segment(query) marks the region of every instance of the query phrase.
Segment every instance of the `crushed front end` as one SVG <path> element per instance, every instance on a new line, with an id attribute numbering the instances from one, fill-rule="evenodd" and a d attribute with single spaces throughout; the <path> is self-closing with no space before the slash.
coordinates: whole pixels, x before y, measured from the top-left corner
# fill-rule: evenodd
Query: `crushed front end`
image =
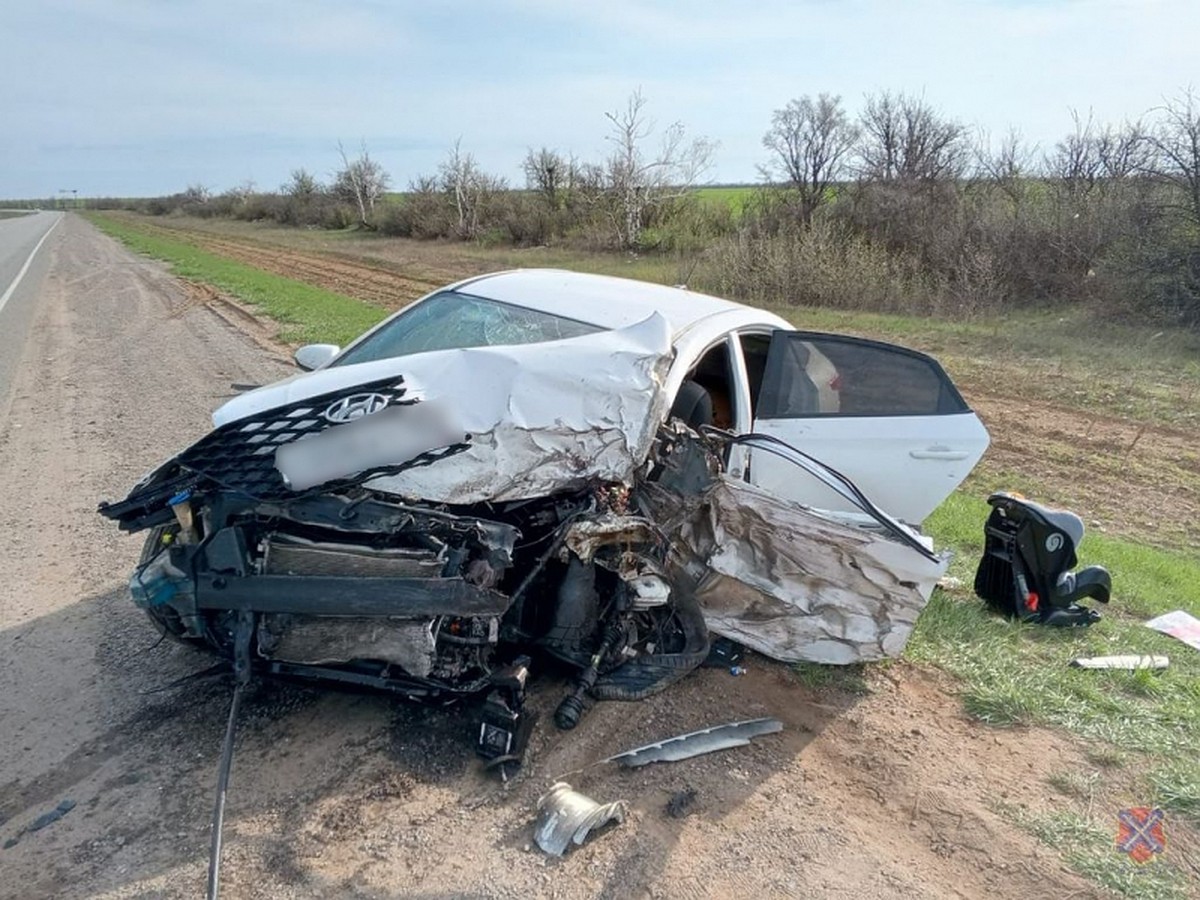
<path id="1" fill-rule="evenodd" d="M 627 486 L 587 475 L 548 496 L 457 504 L 406 498 L 378 487 L 388 479 L 438 464 L 453 464 L 471 449 L 473 436 L 438 440 L 406 458 L 298 490 L 278 463 L 282 452 L 336 429 L 355 436 L 365 431 L 330 422 L 327 413 L 373 405 L 424 426 L 403 378 L 393 378 L 312 396 L 229 421 L 146 477 L 123 501 L 101 505 L 100 512 L 129 532 L 147 532 L 143 555 L 130 583 L 133 599 L 167 635 L 222 657 L 264 675 L 312 679 L 391 691 L 415 700 L 445 702 L 463 698 L 480 701 L 479 753 L 499 762 L 519 759 L 531 724 L 522 707 L 532 661 L 565 664 L 579 679 L 558 722 L 568 728 L 578 719 L 584 692 L 600 698 L 637 699 L 675 682 L 703 659 L 708 650 L 707 628 L 695 603 L 674 595 L 665 577 L 666 548 L 654 523 L 631 510 Z"/>

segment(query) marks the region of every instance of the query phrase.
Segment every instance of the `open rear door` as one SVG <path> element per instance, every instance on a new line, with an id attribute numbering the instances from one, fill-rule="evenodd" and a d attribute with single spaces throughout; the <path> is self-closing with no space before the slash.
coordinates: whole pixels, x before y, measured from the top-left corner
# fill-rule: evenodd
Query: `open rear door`
<path id="1" fill-rule="evenodd" d="M 987 431 L 937 362 L 925 354 L 889 344 L 838 335 L 774 331 L 754 408 L 754 431 L 775 436 L 849 477 L 882 511 L 911 524 L 919 524 L 960 484 L 980 459 L 989 442 Z M 843 497 L 790 463 L 757 449 L 750 451 L 749 481 L 779 496 L 820 509 L 856 512 Z"/>

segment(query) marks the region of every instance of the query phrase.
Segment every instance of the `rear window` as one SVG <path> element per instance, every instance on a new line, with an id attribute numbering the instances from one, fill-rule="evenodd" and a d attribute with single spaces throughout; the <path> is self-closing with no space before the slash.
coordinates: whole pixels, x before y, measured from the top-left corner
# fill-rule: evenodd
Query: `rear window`
<path id="1" fill-rule="evenodd" d="M 769 348 L 758 413 L 762 418 L 773 419 L 819 416 L 920 416 L 954 414 L 970 410 L 940 365 L 928 356 L 912 350 L 863 339 L 812 333 L 776 331 Z"/>
<path id="2" fill-rule="evenodd" d="M 351 365 L 434 350 L 539 343 L 582 336 L 604 330 L 598 326 L 540 311 L 529 309 L 453 291 L 445 291 L 427 299 L 384 325 L 377 331 L 339 357 L 331 366 Z"/>

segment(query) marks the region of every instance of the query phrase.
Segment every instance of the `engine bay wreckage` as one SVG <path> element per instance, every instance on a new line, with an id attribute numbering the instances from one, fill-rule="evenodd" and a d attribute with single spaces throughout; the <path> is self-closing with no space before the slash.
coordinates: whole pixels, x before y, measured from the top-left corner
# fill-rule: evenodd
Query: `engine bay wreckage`
<path id="1" fill-rule="evenodd" d="M 130 583 L 133 599 L 166 634 L 227 659 L 236 672 L 339 682 L 436 702 L 480 700 L 479 752 L 491 760 L 519 760 L 531 723 L 522 706 L 530 671 L 556 661 L 573 671 L 574 683 L 554 714 L 559 728 L 575 726 L 587 700 L 638 700 L 678 682 L 708 656 L 712 632 L 779 660 L 845 664 L 899 655 L 947 562 L 918 531 L 890 517 L 837 471 L 770 435 L 689 426 L 673 415 L 665 384 L 674 356 L 670 327 L 657 312 L 632 325 L 545 343 L 438 350 L 311 372 L 234 398 L 214 414 L 215 430 L 143 478 L 123 501 L 102 504 L 99 511 L 129 532 L 148 532 L 142 557 Z M 726 471 L 725 460 L 738 444 L 792 463 L 796 479 L 817 479 L 853 505 L 855 513 L 824 512 L 778 496 Z"/>

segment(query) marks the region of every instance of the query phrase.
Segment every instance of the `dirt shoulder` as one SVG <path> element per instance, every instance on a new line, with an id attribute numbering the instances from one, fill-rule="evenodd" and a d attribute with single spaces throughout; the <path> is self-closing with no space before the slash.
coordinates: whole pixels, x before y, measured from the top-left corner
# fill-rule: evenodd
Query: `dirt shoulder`
<path id="1" fill-rule="evenodd" d="M 1088 749 L 1069 737 L 1038 729 L 991 730 L 967 719 L 944 677 L 903 663 L 869 670 L 865 693 L 806 687 L 789 668 L 755 657 L 742 678 L 719 669 L 702 670 L 659 697 L 637 704 L 601 704 L 571 733 L 559 733 L 549 721 L 563 686 L 542 680 L 531 701 L 543 714 L 523 774 L 504 785 L 481 773 L 471 750 L 470 718 L 457 709 L 427 710 L 381 698 L 262 683 L 249 696 L 237 748 L 227 819 L 224 893 L 226 897 L 395 896 L 595 897 L 810 896 L 819 898 L 1101 896 L 1003 812 L 1005 808 L 1047 810 L 1065 802 L 1046 788 L 1047 767 L 1086 767 Z M 157 266 L 134 257 L 72 217 L 57 243 L 0 442 L 0 532 L 6 536 L 0 582 L 0 844 L 0 897 L 195 896 L 202 891 L 216 762 L 229 698 L 229 685 L 212 679 L 161 688 L 208 665 L 207 657 L 157 640 L 155 631 L 127 599 L 125 583 L 141 545 L 94 514 L 96 501 L 120 496 L 141 473 L 206 430 L 209 413 L 235 382 L 258 383 L 289 370 Z M 632 812 L 626 823 L 558 862 L 530 847 L 535 798 L 562 776 L 600 801 L 628 799 Z M 778 716 L 786 729 L 751 746 L 687 762 L 628 771 L 588 764 L 611 753 L 699 727 L 760 715 Z M 1137 800 L 1115 779 L 1090 800 L 1117 808 Z M 65 799 L 76 804 L 61 819 L 34 832 L 28 826 Z M 680 818 L 666 811 L 669 799 L 693 792 Z"/>

